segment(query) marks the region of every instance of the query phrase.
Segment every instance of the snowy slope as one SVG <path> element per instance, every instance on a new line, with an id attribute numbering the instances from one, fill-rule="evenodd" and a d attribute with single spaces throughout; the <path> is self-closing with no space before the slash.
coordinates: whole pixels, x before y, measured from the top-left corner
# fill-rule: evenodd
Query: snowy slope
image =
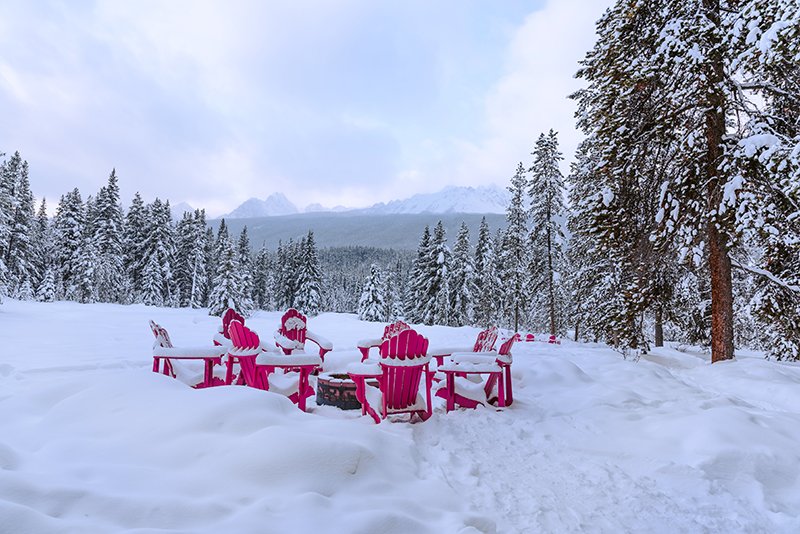
<path id="1" fill-rule="evenodd" d="M 224 218 L 246 218 L 287 215 L 298 213 L 298 208 L 281 193 L 274 193 L 263 200 L 256 198 L 250 198 L 230 213 L 224 216 Z"/>
<path id="2" fill-rule="evenodd" d="M 514 346 L 514 405 L 504 410 L 482 409 L 445 414 L 439 398 L 432 418 L 425 423 L 385 422 L 378 426 L 356 413 L 315 406 L 305 415 L 279 395 L 236 386 L 194 391 L 179 381 L 151 373 L 149 317 L 164 324 L 177 345 L 208 344 L 219 320 L 199 311 L 136 306 L 22 303 L 8 299 L 0 308 L 0 472 L 0 531 L 16 533 L 154 531 L 164 532 L 509 533 L 546 532 L 749 532 L 792 533 L 800 531 L 800 365 L 771 363 L 754 354 L 711 367 L 705 355 L 661 348 L 636 364 L 596 345 L 527 343 Z M 310 320 L 314 330 L 330 338 L 337 350 L 325 359 L 330 368 L 341 368 L 358 357 L 356 339 L 379 336 L 382 324 L 358 322 L 353 315 L 325 314 Z M 477 330 L 472 328 L 418 327 L 434 345 L 471 345 Z M 277 325 L 279 314 L 259 312 L 247 322 L 265 337 Z"/>

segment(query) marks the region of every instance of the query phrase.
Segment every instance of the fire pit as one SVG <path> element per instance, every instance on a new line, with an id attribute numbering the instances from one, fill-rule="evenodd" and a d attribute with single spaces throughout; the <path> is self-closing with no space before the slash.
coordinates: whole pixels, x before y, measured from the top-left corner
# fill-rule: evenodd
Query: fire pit
<path id="1" fill-rule="evenodd" d="M 337 374 L 335 373 L 320 373 L 317 378 L 317 384 L 316 403 L 319 405 L 328 405 L 337 407 L 344 410 L 352 410 L 361 409 L 361 403 L 357 400 L 355 384 L 346 373 Z M 377 386 L 377 381 L 367 381 L 368 384 Z"/>

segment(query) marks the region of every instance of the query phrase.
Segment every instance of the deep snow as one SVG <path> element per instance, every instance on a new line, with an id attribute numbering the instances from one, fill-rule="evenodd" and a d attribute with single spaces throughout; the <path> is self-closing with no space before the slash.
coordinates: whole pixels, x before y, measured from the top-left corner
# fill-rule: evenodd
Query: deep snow
<path id="1" fill-rule="evenodd" d="M 26 303 L 8 300 L 0 310 L 0 533 L 81 532 L 350 532 L 354 533 L 461 532 L 800 532 L 800 366 L 765 361 L 756 354 L 744 354 L 736 361 L 710 366 L 706 355 L 663 348 L 634 363 L 599 345 L 520 343 L 514 347 L 514 405 L 502 411 L 483 409 L 445 414 L 441 404 L 426 423 L 385 422 L 375 426 L 368 417 L 312 404 L 312 412 L 304 415 L 282 396 L 238 386 L 194 390 L 176 380 L 152 373 L 150 317 L 168 328 L 175 345 L 208 344 L 220 321 L 200 311 L 133 306 Z M 352 315 L 325 314 L 309 320 L 309 327 L 333 341 L 336 351 L 325 360 L 333 370 L 357 359 L 356 341 L 381 334 L 382 324 L 360 322 Z M 434 346 L 471 345 L 478 330 L 473 328 L 419 327 Z M 277 325 L 279 314 L 260 312 L 247 323 L 267 340 Z"/>

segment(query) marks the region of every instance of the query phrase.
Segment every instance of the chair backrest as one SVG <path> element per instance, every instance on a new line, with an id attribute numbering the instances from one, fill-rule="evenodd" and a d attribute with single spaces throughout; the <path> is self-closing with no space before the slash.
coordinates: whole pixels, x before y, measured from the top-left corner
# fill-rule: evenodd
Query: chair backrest
<path id="1" fill-rule="evenodd" d="M 281 318 L 280 334 L 292 341 L 302 344 L 304 344 L 306 339 L 307 321 L 307 317 L 294 308 L 290 308 Z"/>
<path id="2" fill-rule="evenodd" d="M 172 348 L 173 346 L 168 333 L 167 330 L 158 324 L 151 320 L 149 322 L 151 330 L 154 335 L 155 339 L 154 347 Z"/>
<path id="3" fill-rule="evenodd" d="M 410 329 L 410 326 L 403 321 L 399 320 L 395 322 L 386 326 L 382 338 L 382 342 L 401 332 Z"/>
<path id="4" fill-rule="evenodd" d="M 488 352 L 492 351 L 498 336 L 498 332 L 497 327 L 491 327 L 479 333 L 473 348 L 473 352 Z"/>
<path id="5" fill-rule="evenodd" d="M 387 407 L 393 409 L 405 409 L 415 404 L 423 374 L 429 360 L 426 356 L 428 345 L 428 339 L 409 328 L 384 341 L 380 347 L 381 359 L 380 363 L 383 371 L 381 386 Z"/>
<path id="6" fill-rule="evenodd" d="M 230 323 L 228 329 L 233 346 L 237 351 L 241 351 L 251 349 L 255 350 L 260 349 L 260 340 L 257 334 L 248 328 L 240 321 L 234 319 Z"/>
<path id="7" fill-rule="evenodd" d="M 230 335 L 228 331 L 230 324 L 233 320 L 238 320 L 243 326 L 245 322 L 243 317 L 232 308 L 228 308 L 222 318 L 222 333 L 225 338 L 230 339 Z"/>
<path id="8" fill-rule="evenodd" d="M 245 326 L 239 321 L 235 319 L 230 322 L 228 329 L 232 343 L 233 349 L 229 349 L 229 354 L 235 354 L 238 358 L 239 363 L 245 384 L 251 387 L 263 388 L 263 383 L 256 371 L 256 357 L 260 350 L 260 340 L 257 334 Z"/>
<path id="9" fill-rule="evenodd" d="M 501 355 L 511 355 L 511 349 L 513 345 L 517 339 L 517 335 L 511 337 L 503 342 L 499 349 L 498 354 Z"/>

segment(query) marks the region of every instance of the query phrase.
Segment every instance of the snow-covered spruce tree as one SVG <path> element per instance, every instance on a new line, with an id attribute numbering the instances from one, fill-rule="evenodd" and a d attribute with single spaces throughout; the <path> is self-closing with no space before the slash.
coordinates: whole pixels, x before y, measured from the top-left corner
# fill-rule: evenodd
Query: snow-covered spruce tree
<path id="1" fill-rule="evenodd" d="M 213 228 L 209 226 L 205 228 L 204 252 L 205 264 L 206 280 L 202 295 L 202 305 L 207 305 L 208 303 L 211 289 L 211 283 L 216 272 L 216 261 L 215 236 Z"/>
<path id="2" fill-rule="evenodd" d="M 592 230 L 595 199 L 599 193 L 600 186 L 596 183 L 594 176 L 598 168 L 598 155 L 591 138 L 583 141 L 578 147 L 568 180 L 571 185 L 569 194 L 571 210 L 568 223 L 571 239 L 567 255 L 569 295 L 572 305 L 568 320 L 572 322 L 574 329 L 573 339 L 578 340 L 587 333 L 592 334 L 598 340 L 598 332 L 590 326 L 595 320 L 598 301 L 608 301 L 609 287 L 599 285 L 610 278 L 608 274 L 614 270 L 614 261 L 606 255 L 598 254 Z"/>
<path id="3" fill-rule="evenodd" d="M 149 256 L 148 260 L 142 273 L 142 288 L 141 295 L 142 301 L 145 305 L 154 306 L 164 306 L 164 286 L 161 269 L 158 263 L 158 256 L 154 254 Z"/>
<path id="4" fill-rule="evenodd" d="M 358 304 L 358 318 L 363 321 L 384 321 L 386 318 L 386 312 L 387 306 L 384 292 L 385 284 L 383 274 L 376 264 L 370 265 L 370 273 L 365 282 Z"/>
<path id="5" fill-rule="evenodd" d="M 520 162 L 508 188 L 512 196 L 506 214 L 508 225 L 503 240 L 502 261 L 503 259 L 505 309 L 508 322 L 513 325 L 514 331 L 518 331 L 524 318 L 527 314 L 529 302 L 529 266 L 531 253 L 527 250 L 529 214 L 525 207 L 525 191 L 527 184 L 524 167 Z"/>
<path id="6" fill-rule="evenodd" d="M 230 237 L 223 237 L 217 252 L 217 271 L 211 285 L 211 290 L 209 298 L 209 315 L 221 316 L 230 306 L 244 315 L 250 312 L 249 297 L 242 294 L 238 261 L 238 254 Z"/>
<path id="7" fill-rule="evenodd" d="M 271 255 L 266 246 L 263 246 L 256 255 L 253 265 L 253 292 L 254 306 L 258 309 L 273 311 L 272 310 L 276 309 L 274 298 L 274 275 Z"/>
<path id="8" fill-rule="evenodd" d="M 750 250 L 760 251 L 751 265 L 744 253 L 734 265 L 755 276 L 756 290 L 750 307 L 763 326 L 769 356 L 778 359 L 800 360 L 800 4 L 790 0 L 751 0 L 744 3 L 727 30 L 734 52 L 731 70 L 737 73 L 738 88 L 746 95 L 755 94 L 753 99 L 742 98 L 734 100 L 739 121 L 737 145 L 727 152 L 730 161 L 723 172 L 731 177 L 725 187 L 721 210 L 736 214 L 736 227 L 743 233 Z"/>
<path id="9" fill-rule="evenodd" d="M 204 306 L 207 281 L 206 260 L 206 227 L 204 210 L 196 210 L 192 212 L 184 212 L 175 229 L 176 249 L 176 262 L 175 271 L 176 284 L 181 294 L 181 305 L 196 308 Z"/>
<path id="10" fill-rule="evenodd" d="M 48 266 L 45 270 L 43 278 L 36 292 L 36 299 L 42 302 L 51 302 L 55 301 L 57 296 L 56 289 L 55 271 L 52 266 Z"/>
<path id="11" fill-rule="evenodd" d="M 2 176 L 0 176 L 0 188 L 4 189 L 10 200 L 10 224 L 7 240 L 3 246 L 4 252 L 3 260 L 8 271 L 9 280 L 16 291 L 25 280 L 35 280 L 40 276 L 35 267 L 34 223 L 35 217 L 33 196 L 30 189 L 28 163 L 22 160 L 18 151 L 4 164 Z"/>
<path id="12" fill-rule="evenodd" d="M 123 235 L 124 263 L 125 272 L 130 281 L 134 291 L 133 303 L 140 301 L 139 294 L 143 288 L 143 272 L 148 259 L 147 255 L 148 213 L 140 194 L 136 192 L 125 217 L 124 231 Z"/>
<path id="13" fill-rule="evenodd" d="M 47 212 L 47 203 L 45 198 L 43 198 L 38 209 L 34 223 L 34 252 L 33 259 L 38 276 L 34 281 L 37 287 L 43 281 L 46 270 L 53 264 L 53 249 L 52 234 L 50 222 Z"/>
<path id="14" fill-rule="evenodd" d="M 427 325 L 449 325 L 452 314 L 450 298 L 449 273 L 451 261 L 451 253 L 447 243 L 446 233 L 442 221 L 438 221 L 430 241 L 429 254 L 425 267 L 428 269 L 424 276 L 424 289 L 422 295 L 422 322 Z"/>
<path id="15" fill-rule="evenodd" d="M 103 302 L 120 302 L 123 297 L 124 258 L 123 254 L 124 224 L 120 198 L 118 179 L 113 168 L 106 184 L 99 192 L 96 198 L 95 205 L 93 237 L 97 253 L 97 267 L 96 274 L 98 299 Z"/>
<path id="16" fill-rule="evenodd" d="M 8 271 L 4 260 L 6 253 L 6 247 L 10 237 L 12 216 L 11 192 L 5 181 L 7 162 L 4 158 L 5 154 L 0 152 L 0 186 L 0 302 L 2 302 L 2 297 L 8 295 Z"/>
<path id="17" fill-rule="evenodd" d="M 497 270 L 497 259 L 495 254 L 494 243 L 491 236 L 489 227 L 484 217 L 481 222 L 475 253 L 475 292 L 473 297 L 474 315 L 474 320 L 476 324 L 487 328 L 496 325 L 499 318 L 498 296 L 502 286 Z"/>
<path id="18" fill-rule="evenodd" d="M 403 264 L 398 260 L 393 269 L 387 269 L 387 274 L 385 277 L 385 288 L 384 293 L 386 297 L 386 321 L 391 322 L 400 319 L 404 314 L 402 293 L 403 293 Z"/>
<path id="19" fill-rule="evenodd" d="M 317 315 L 322 309 L 322 279 L 313 231 L 309 231 L 306 237 L 301 240 L 299 248 L 299 260 L 296 271 L 296 282 L 295 307 L 300 311 L 308 315 Z"/>
<path id="20" fill-rule="evenodd" d="M 528 193 L 530 198 L 529 218 L 530 222 L 530 233 L 529 242 L 531 252 L 530 265 L 531 325 L 539 331 L 546 329 L 552 335 L 561 334 L 564 326 L 563 319 L 565 304 L 565 292 L 562 277 L 566 244 L 563 228 L 567 217 L 564 181 L 559 164 L 564 158 L 558 148 L 557 133 L 551 129 L 547 135 L 541 134 L 535 145 L 533 166 L 529 169 L 530 177 Z"/>
<path id="21" fill-rule="evenodd" d="M 79 190 L 76 188 L 60 198 L 53 224 L 54 234 L 54 244 L 55 258 L 58 272 L 56 277 L 61 280 L 63 287 L 59 292 L 68 298 L 70 294 L 74 293 L 80 272 L 81 256 L 83 246 L 85 226 L 85 216 L 84 207 Z"/>
<path id="22" fill-rule="evenodd" d="M 153 256 L 161 271 L 163 305 L 170 306 L 178 306 L 179 291 L 175 281 L 174 267 L 175 263 L 175 239 L 171 214 L 168 201 L 164 202 L 157 198 L 147 207 L 148 231 L 145 240 L 144 257 L 149 264 Z"/>
<path id="23" fill-rule="evenodd" d="M 239 236 L 237 247 L 239 266 L 239 270 L 242 289 L 242 294 L 247 296 L 250 303 L 249 314 L 254 308 L 253 297 L 254 293 L 253 288 L 253 264 L 251 256 L 251 247 L 246 225 L 244 226 Z"/>
<path id="24" fill-rule="evenodd" d="M 407 292 L 407 299 L 405 303 L 406 319 L 410 322 L 415 323 L 419 323 L 423 322 L 423 315 L 424 299 L 427 282 L 427 276 L 430 270 L 429 265 L 431 242 L 430 228 L 426 225 L 419 243 L 415 260 L 412 265 L 409 281 L 409 288 Z"/>
<path id="25" fill-rule="evenodd" d="M 590 82 L 590 93 L 605 96 L 582 103 L 581 115 L 605 148 L 623 148 L 627 157 L 609 160 L 608 171 L 612 173 L 647 157 L 667 168 L 662 193 L 659 237 L 676 244 L 682 258 L 708 265 L 712 303 L 712 362 L 733 358 L 734 322 L 731 253 L 761 204 L 777 191 L 790 191 L 780 184 L 793 182 L 791 164 L 796 138 L 786 134 L 785 122 L 770 104 L 779 98 L 797 99 L 797 77 L 792 75 L 797 64 L 797 3 L 786 0 L 755 0 L 740 2 L 713 0 L 667 0 L 654 9 L 651 2 L 618 2 L 598 24 L 600 39 L 579 74 Z M 635 98 L 648 101 L 649 116 L 636 118 L 648 137 L 624 146 L 619 142 Z M 620 95 L 624 98 L 614 103 L 608 100 Z"/>
<path id="26" fill-rule="evenodd" d="M 75 276 L 67 294 L 68 299 L 77 301 L 83 303 L 89 303 L 96 302 L 98 298 L 96 283 L 97 258 L 98 254 L 93 238 L 85 236 L 82 241 L 81 246 L 78 252 L 78 262 L 76 266 Z"/>
<path id="27" fill-rule="evenodd" d="M 472 324 L 474 320 L 473 299 L 476 293 L 475 273 L 474 262 L 470 243 L 469 230 L 466 223 L 462 222 L 453 250 L 449 284 L 451 302 L 450 306 L 452 312 L 450 320 L 450 326 L 462 326 Z"/>

